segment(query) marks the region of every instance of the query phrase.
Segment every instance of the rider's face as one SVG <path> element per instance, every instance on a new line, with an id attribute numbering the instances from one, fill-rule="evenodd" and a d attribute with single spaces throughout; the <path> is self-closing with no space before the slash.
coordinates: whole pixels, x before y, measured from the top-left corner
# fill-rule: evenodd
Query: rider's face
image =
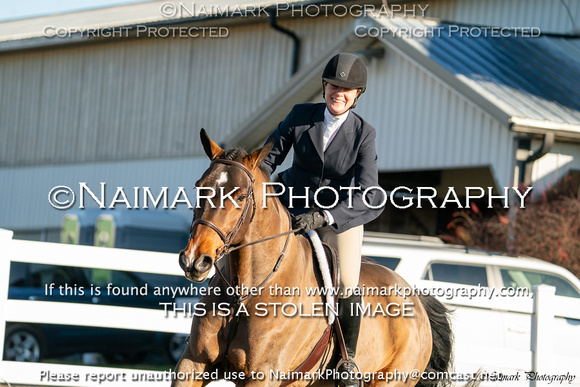
<path id="1" fill-rule="evenodd" d="M 347 112 L 353 104 L 359 92 L 359 89 L 350 89 L 333 85 L 329 83 L 325 83 L 325 97 L 326 105 L 329 111 L 332 115 L 337 116 L 341 115 Z"/>

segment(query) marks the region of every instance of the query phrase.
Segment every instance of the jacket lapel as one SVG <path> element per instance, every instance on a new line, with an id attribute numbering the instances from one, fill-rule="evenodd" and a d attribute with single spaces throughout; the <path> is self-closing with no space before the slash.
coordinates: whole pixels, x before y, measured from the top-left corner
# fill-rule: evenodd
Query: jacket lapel
<path id="1" fill-rule="evenodd" d="M 321 105 L 321 108 L 316 109 L 312 116 L 312 127 L 308 131 L 312 142 L 321 160 L 324 160 L 323 142 L 324 124 L 324 113 L 325 105 Z"/>

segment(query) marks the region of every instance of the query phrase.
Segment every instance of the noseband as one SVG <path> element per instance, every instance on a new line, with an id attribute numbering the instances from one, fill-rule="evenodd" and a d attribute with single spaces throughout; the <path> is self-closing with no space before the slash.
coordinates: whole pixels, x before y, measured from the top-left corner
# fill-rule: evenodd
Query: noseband
<path id="1" fill-rule="evenodd" d="M 254 184 L 255 180 L 251 172 L 241 163 L 236 161 L 223 159 L 215 159 L 210 162 L 210 166 L 216 164 L 220 164 L 231 165 L 241 169 L 247 175 L 250 180 L 246 201 L 243 211 L 234 228 L 227 234 L 218 227 L 213 222 L 203 219 L 197 219 L 193 221 L 191 228 L 193 230 L 194 227 L 199 224 L 207 226 L 216 232 L 224 244 L 217 249 L 217 253 L 218 259 L 225 255 L 229 252 L 232 243 L 245 221 L 250 207 L 250 203 L 252 203 L 252 214 L 250 219 L 250 223 L 254 217 L 256 206 L 254 195 Z"/>

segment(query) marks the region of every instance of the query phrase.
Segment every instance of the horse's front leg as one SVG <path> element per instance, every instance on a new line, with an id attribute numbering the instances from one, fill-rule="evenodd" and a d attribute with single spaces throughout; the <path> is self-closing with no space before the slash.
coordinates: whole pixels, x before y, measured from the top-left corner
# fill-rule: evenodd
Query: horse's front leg
<path id="1" fill-rule="evenodd" d="M 217 378 L 217 374 L 213 371 L 215 367 L 224 361 L 226 353 L 227 344 L 226 340 L 228 332 L 230 328 L 222 316 L 207 315 L 193 319 L 189 340 L 172 376 L 172 387 L 194 387 L 203 386 L 213 381 Z"/>
<path id="2" fill-rule="evenodd" d="M 192 355 L 189 342 L 179 360 L 172 376 L 172 382 L 171 387 L 186 387 L 201 386 L 210 382 L 208 381 L 204 381 L 203 378 L 204 373 L 208 371 L 211 365 L 195 361 Z"/>

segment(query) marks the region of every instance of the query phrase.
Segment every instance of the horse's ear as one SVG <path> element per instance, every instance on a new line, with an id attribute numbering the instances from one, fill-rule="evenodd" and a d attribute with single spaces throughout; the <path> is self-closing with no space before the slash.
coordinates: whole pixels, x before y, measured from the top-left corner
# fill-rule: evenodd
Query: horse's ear
<path id="1" fill-rule="evenodd" d="M 268 155 L 272 149 L 274 144 L 273 139 L 261 148 L 253 152 L 245 158 L 246 161 L 250 170 L 253 171 L 257 168 Z"/>
<path id="2" fill-rule="evenodd" d="M 212 160 L 222 155 L 223 151 L 220 146 L 210 139 L 206 131 L 202 128 L 200 132 L 201 141 L 206 154 Z"/>

